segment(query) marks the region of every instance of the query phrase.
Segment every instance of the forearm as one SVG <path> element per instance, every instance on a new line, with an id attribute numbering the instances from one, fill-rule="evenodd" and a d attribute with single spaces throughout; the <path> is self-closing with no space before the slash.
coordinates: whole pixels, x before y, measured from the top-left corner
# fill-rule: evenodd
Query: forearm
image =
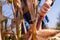
<path id="1" fill-rule="evenodd" d="M 40 27 L 41 30 L 40 26 L 43 26 L 41 24 L 49 10 L 51 6 L 50 6 L 52 2 L 50 2 L 47 0 L 42 6 L 40 10 L 40 11 L 37 24 L 37 29 L 38 31 Z"/>

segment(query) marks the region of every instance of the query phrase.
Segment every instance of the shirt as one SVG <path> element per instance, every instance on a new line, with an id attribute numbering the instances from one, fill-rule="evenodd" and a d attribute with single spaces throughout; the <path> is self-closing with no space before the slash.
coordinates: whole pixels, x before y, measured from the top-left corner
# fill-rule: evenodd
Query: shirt
<path id="1" fill-rule="evenodd" d="M 14 17 L 13 13 L 12 6 L 13 5 L 9 4 L 5 3 L 7 4 L 2 5 L 2 14 L 6 17 L 8 17 L 7 26 L 8 28 L 11 24 L 11 22 Z"/>
<path id="2" fill-rule="evenodd" d="M 2 11 L 3 15 L 11 19 L 15 18 L 14 17 L 12 7 L 12 5 L 7 3 L 8 4 L 3 5 L 2 7 Z"/>

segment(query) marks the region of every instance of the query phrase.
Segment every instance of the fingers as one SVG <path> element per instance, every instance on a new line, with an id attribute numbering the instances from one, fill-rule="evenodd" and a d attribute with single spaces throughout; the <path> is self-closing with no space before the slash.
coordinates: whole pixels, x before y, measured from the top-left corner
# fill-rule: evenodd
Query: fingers
<path id="1" fill-rule="evenodd" d="M 45 13 L 49 10 L 50 6 L 50 4 L 49 6 L 46 2 L 45 4 L 42 5 L 44 6 L 42 6 L 40 11 L 44 13 Z"/>
<path id="2" fill-rule="evenodd" d="M 44 3 L 40 10 L 40 16 L 45 16 L 49 10 L 50 9 L 50 5 L 46 3 Z"/>
<path id="3" fill-rule="evenodd" d="M 50 5 L 48 3 L 44 3 L 43 7 L 44 6 L 48 8 L 50 8 Z"/>
<path id="4" fill-rule="evenodd" d="M 42 13 L 46 13 L 48 10 L 48 8 L 44 7 L 42 7 L 41 10 Z"/>

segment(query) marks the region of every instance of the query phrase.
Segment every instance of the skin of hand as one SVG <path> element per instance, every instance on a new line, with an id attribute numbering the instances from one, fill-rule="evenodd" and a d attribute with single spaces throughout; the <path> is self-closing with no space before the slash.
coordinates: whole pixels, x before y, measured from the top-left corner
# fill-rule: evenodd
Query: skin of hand
<path id="1" fill-rule="evenodd" d="M 45 16 L 49 10 L 50 8 L 50 4 L 53 2 L 51 1 L 52 2 L 46 1 L 42 6 L 40 10 L 40 16 Z"/>

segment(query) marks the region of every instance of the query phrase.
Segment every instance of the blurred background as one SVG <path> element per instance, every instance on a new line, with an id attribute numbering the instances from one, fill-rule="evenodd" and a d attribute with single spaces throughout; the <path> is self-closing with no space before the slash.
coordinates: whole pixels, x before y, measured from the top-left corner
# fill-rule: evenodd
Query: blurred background
<path id="1" fill-rule="evenodd" d="M 51 8 L 47 15 L 48 15 L 49 19 L 49 23 L 47 25 L 48 28 L 53 28 L 60 27 L 60 0 L 55 0 L 54 4 Z M 6 0 L 0 0 L 0 1 L 4 2 Z"/>
<path id="2" fill-rule="evenodd" d="M 60 0 L 55 0 L 55 1 L 49 12 L 48 12 L 47 16 L 48 16 L 49 22 L 47 23 L 47 25 L 46 25 L 47 28 L 57 29 L 60 30 Z M 11 19 L 13 17 L 13 11 L 12 11 L 12 7 L 10 7 L 8 5 L 5 5 L 6 0 L 0 0 L 0 14 L 1 14 L 1 12 L 4 13 L 2 10 L 7 10 L 7 11 L 5 11 L 5 13 L 7 12 L 9 12 L 7 13 L 7 16 L 9 13 L 12 13 L 11 15 Z M 8 28 L 8 31 L 6 31 L 9 34 L 11 28 Z M 8 25 L 11 24 L 11 20 L 8 21 Z M 11 35 L 12 37 L 9 37 L 9 38 L 13 38 L 13 36 Z M 16 31 L 16 29 L 13 29 L 14 31 Z M 5 33 L 5 31 L 3 32 L 2 33 Z M 19 34 L 18 36 L 21 35 Z M 4 14 L 5 16 L 6 14 Z M 3 9 L 1 10 L 1 9 Z M 19 33 L 19 31 L 18 32 Z M 15 33 L 17 33 L 15 32 Z M 1 34 L 0 35 L 1 36 Z M 43 0 L 42 0 L 43 1 Z M 11 5 L 10 5 L 11 6 Z M 10 27 L 10 26 L 9 27 Z M 1 30 L 0 30 L 1 31 Z M 9 32 L 8 31 L 9 31 Z M 59 31 L 60 32 L 60 31 Z M 1 33 L 1 32 L 0 32 Z M 13 33 L 14 34 L 14 33 Z M 4 34 L 5 35 L 5 34 Z M 1 38 L 1 37 L 0 37 Z M 3 38 L 3 37 L 2 38 Z M 15 39 L 15 38 L 14 39 Z"/>
<path id="3" fill-rule="evenodd" d="M 55 0 L 55 2 L 53 6 L 51 8 L 48 14 L 47 14 L 49 18 L 48 28 L 49 26 L 49 28 L 53 28 L 60 27 L 60 0 Z"/>

